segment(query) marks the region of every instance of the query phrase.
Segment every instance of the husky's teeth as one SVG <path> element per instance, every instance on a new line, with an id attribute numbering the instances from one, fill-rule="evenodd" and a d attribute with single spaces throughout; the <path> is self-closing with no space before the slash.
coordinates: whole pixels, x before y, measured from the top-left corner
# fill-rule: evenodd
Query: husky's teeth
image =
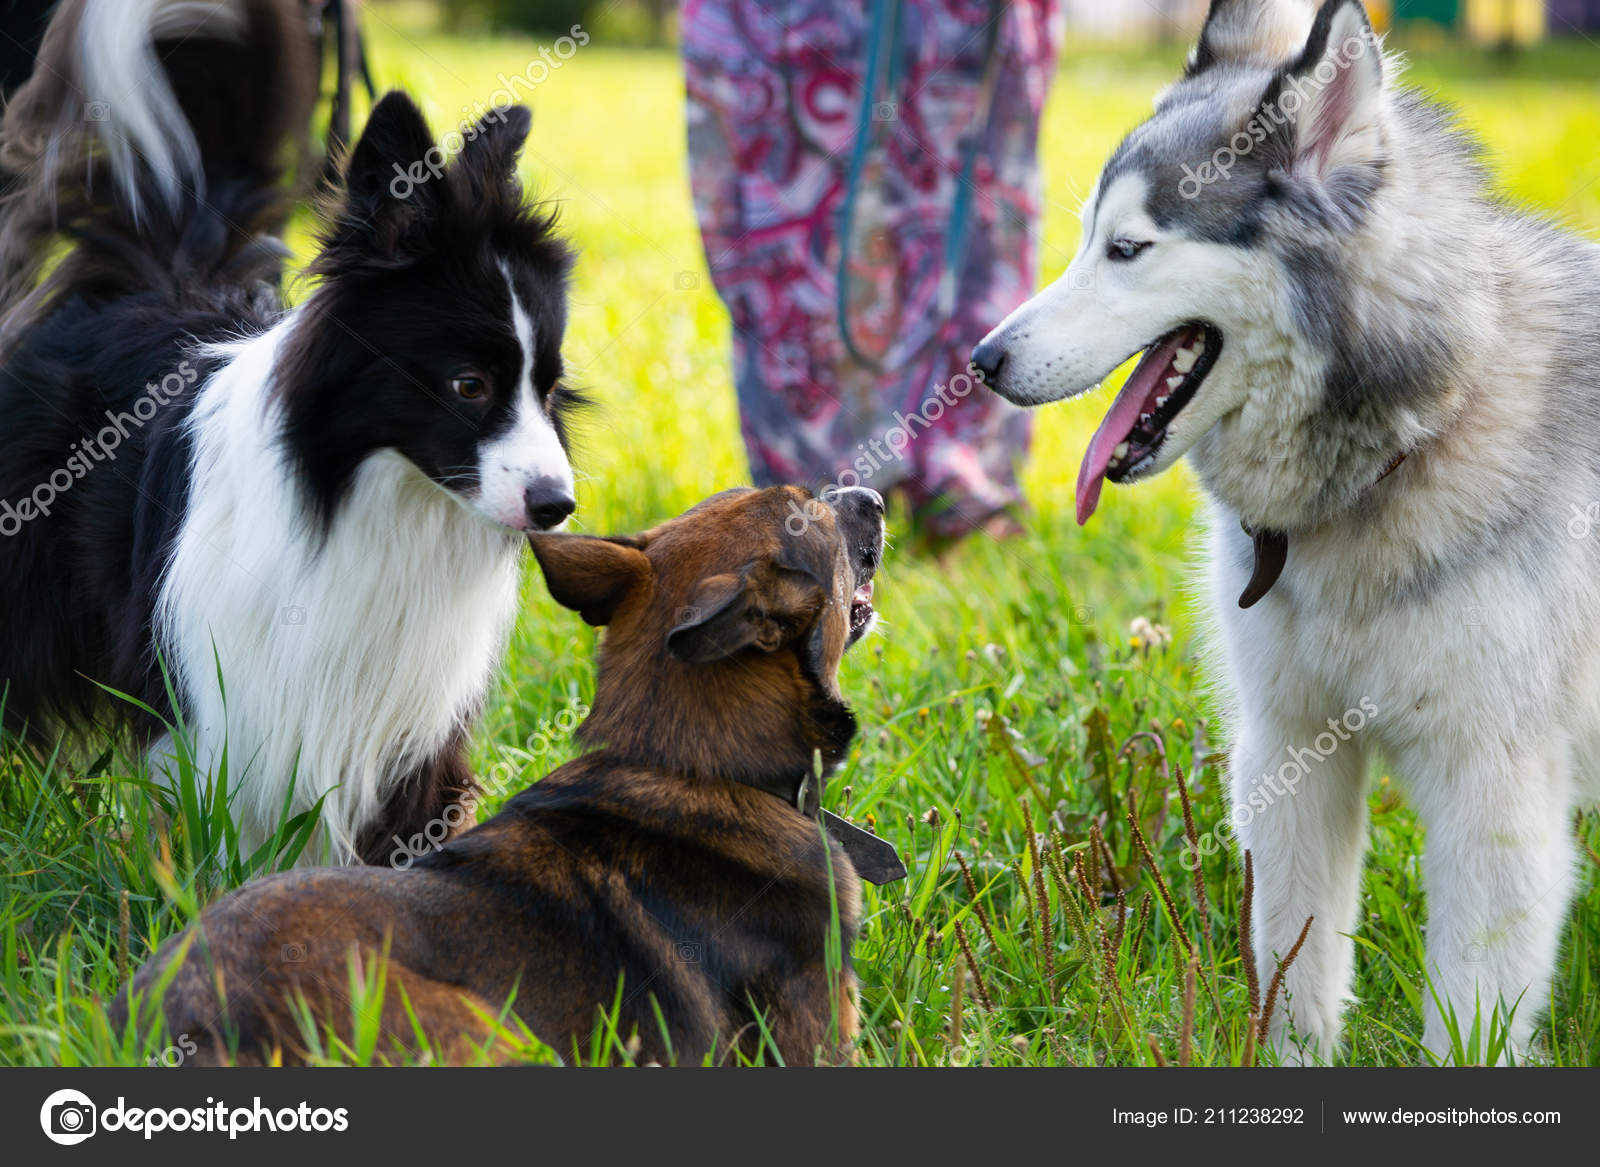
<path id="1" fill-rule="evenodd" d="M 1198 351 L 1194 349 L 1179 349 L 1172 361 L 1172 366 L 1179 374 L 1186 374 L 1192 370 L 1198 359 Z"/>
<path id="2" fill-rule="evenodd" d="M 1113 458 L 1119 460 L 1125 458 L 1129 452 L 1129 445 L 1126 441 L 1118 445 L 1113 451 Z"/>
<path id="3" fill-rule="evenodd" d="M 1169 395 L 1161 395 L 1156 398 L 1155 403 L 1158 410 L 1165 405 L 1166 402 L 1170 399 Z"/>
<path id="4" fill-rule="evenodd" d="M 1166 383 L 1169 390 L 1175 390 L 1183 383 L 1184 379 L 1183 375 L 1179 375 L 1168 378 Z"/>
<path id="5" fill-rule="evenodd" d="M 1192 350 L 1197 357 L 1203 354 L 1206 348 L 1204 335 L 1195 342 Z"/>

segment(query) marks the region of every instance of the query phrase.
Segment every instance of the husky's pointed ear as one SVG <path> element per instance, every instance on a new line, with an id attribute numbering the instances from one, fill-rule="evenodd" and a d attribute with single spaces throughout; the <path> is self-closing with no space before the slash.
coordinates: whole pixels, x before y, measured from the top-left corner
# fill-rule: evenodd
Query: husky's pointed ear
<path id="1" fill-rule="evenodd" d="M 1324 204 L 1350 217 L 1360 211 L 1376 188 L 1386 156 L 1382 114 L 1384 82 L 1381 50 L 1360 0 L 1328 0 L 1318 13 L 1301 56 L 1272 80 L 1261 103 L 1277 127 L 1266 146 L 1270 181 L 1291 187 L 1310 185 Z"/>
<path id="2" fill-rule="evenodd" d="M 384 259 L 396 254 L 408 230 L 428 213 L 435 196 L 428 188 L 429 166 L 441 158 L 422 113 L 406 94 L 392 90 L 375 105 L 344 169 L 343 199 L 334 211 L 325 242 L 334 262 L 341 250 L 355 246 Z"/>
<path id="3" fill-rule="evenodd" d="M 1200 38 L 1189 59 L 1187 72 L 1191 76 L 1219 62 L 1253 62 L 1276 66 L 1293 58 L 1300 50 L 1312 25 L 1316 7 L 1314 0 L 1212 0 Z"/>
<path id="4" fill-rule="evenodd" d="M 516 181 L 518 158 L 528 136 L 531 124 L 531 113 L 525 106 L 514 105 L 488 112 L 465 135 L 465 142 L 455 165 L 468 173 L 474 186 L 485 190 Z"/>
<path id="5" fill-rule="evenodd" d="M 564 606 L 577 611 L 587 624 L 598 626 L 609 624 L 630 594 L 650 581 L 653 571 L 649 559 L 642 553 L 643 539 L 630 536 L 604 538 L 571 534 L 532 534 L 529 540 L 553 598 Z"/>

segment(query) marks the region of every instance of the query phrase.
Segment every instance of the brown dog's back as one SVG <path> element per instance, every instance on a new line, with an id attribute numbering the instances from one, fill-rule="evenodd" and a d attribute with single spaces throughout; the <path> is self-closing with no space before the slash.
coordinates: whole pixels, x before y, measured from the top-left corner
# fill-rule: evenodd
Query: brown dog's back
<path id="1" fill-rule="evenodd" d="M 389 947 L 380 1052 L 417 1052 L 407 1002 L 447 1060 L 463 1060 L 489 1040 L 506 999 L 531 1031 L 565 1056 L 588 1048 L 600 1006 L 619 1000 L 618 1031 L 638 1035 L 641 1060 L 696 1062 L 736 1046 L 754 1056 L 759 1041 L 750 1001 L 765 1002 L 765 1022 L 787 1060 L 809 1061 L 819 1049 L 829 1058 L 853 1029 L 849 971 L 830 992 L 819 942 L 829 929 L 829 863 L 838 890 L 843 951 L 848 953 L 859 913 L 859 886 L 849 863 L 835 845 L 827 854 L 816 824 L 765 793 L 727 782 L 698 783 L 623 766 L 599 752 L 562 768 L 511 801 L 499 815 L 406 869 L 330 868 L 285 874 L 251 883 L 206 910 L 164 1002 L 168 1030 L 197 1044 L 196 1060 L 252 1061 L 277 1049 L 286 1062 L 301 1060 L 307 1048 L 290 1004 L 298 994 L 348 1042 L 351 1030 L 351 962 L 367 972 Z M 156 984 L 184 938 L 171 940 L 132 982 L 141 997 Z M 121 996 L 112 1023 L 122 1025 L 127 1001 Z"/>

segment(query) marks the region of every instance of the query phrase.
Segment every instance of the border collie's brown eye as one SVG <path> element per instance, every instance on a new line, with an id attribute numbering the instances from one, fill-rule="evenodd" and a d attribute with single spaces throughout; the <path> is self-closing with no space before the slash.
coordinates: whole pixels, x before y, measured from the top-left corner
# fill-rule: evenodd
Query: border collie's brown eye
<path id="1" fill-rule="evenodd" d="M 480 377 L 463 375 L 453 378 L 450 383 L 453 391 L 464 400 L 477 400 L 482 398 L 488 390 L 485 381 Z"/>

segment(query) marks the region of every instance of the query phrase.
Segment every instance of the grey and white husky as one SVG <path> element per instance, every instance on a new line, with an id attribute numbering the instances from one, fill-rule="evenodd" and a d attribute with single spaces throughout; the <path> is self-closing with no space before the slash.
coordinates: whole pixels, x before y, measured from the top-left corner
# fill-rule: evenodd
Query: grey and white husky
<path id="1" fill-rule="evenodd" d="M 1427 825 L 1428 1050 L 1448 1058 L 1452 1020 L 1467 1035 L 1476 1017 L 1508 1038 L 1505 1057 L 1522 1059 L 1545 1004 L 1577 870 L 1572 814 L 1600 789 L 1600 247 L 1496 199 L 1472 142 L 1439 107 L 1400 87 L 1358 0 L 1215 0 L 1186 72 L 1111 157 L 1083 211 L 1083 244 L 1064 275 L 1000 324 L 973 353 L 990 386 L 1015 403 L 1036 404 L 1084 394 L 1134 353 L 1144 353 L 1092 440 L 1078 478 L 1078 521 L 1094 512 L 1103 482 L 1134 483 L 1188 456 L 1210 499 L 1208 586 L 1232 729 L 1232 821 L 1257 870 L 1254 944 L 1265 975 L 1315 918 L 1287 981 L 1290 1006 L 1275 1015 L 1273 1043 L 1288 1060 L 1330 1060 L 1351 991 L 1371 753 L 1383 751 Z"/>

